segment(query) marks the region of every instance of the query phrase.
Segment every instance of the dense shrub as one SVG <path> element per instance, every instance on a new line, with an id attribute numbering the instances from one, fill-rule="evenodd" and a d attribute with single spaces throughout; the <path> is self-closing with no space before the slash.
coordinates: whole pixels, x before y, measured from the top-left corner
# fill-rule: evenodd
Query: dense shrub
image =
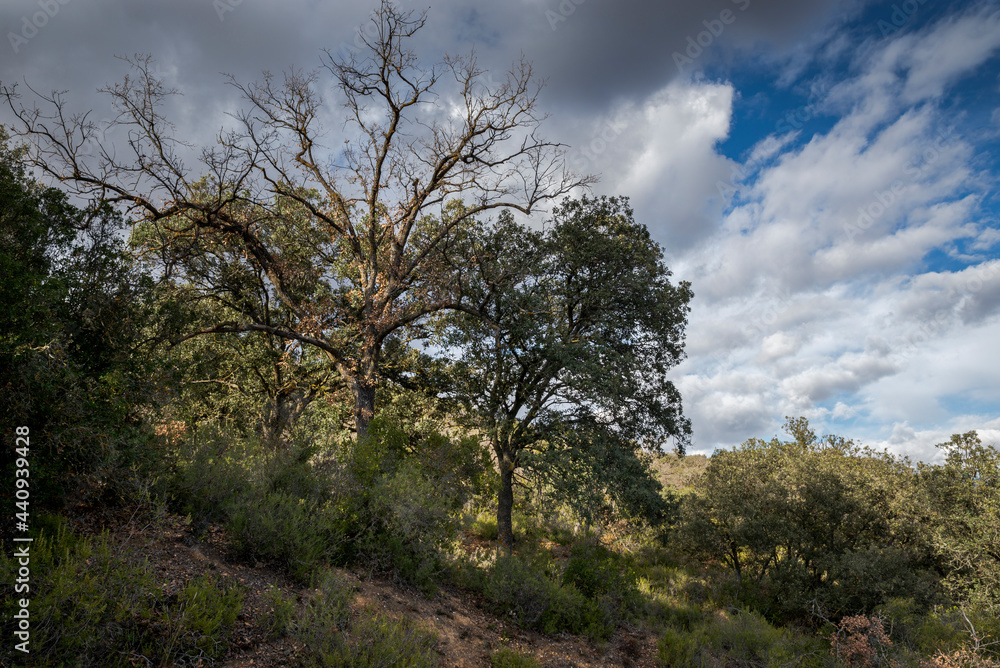
<path id="1" fill-rule="evenodd" d="M 0 436 L 12 444 L 14 427 L 30 427 L 32 482 L 32 503 L 58 508 L 68 496 L 75 501 L 119 502 L 136 494 L 130 469 L 142 463 L 147 450 L 140 418 L 144 402 L 152 399 L 155 374 L 142 351 L 154 293 L 151 280 L 140 272 L 135 263 L 124 251 L 120 231 L 126 226 L 122 216 L 106 205 L 82 209 L 72 205 L 61 191 L 36 184 L 24 166 L 24 150 L 7 147 L 8 133 L 0 126 L 0 323 L 0 384 L 5 398 L 0 404 Z M 6 479 L 12 478 L 13 458 L 4 458 L 1 469 Z M 0 491 L 0 499 L 10 499 L 7 489 Z"/>
<path id="2" fill-rule="evenodd" d="M 237 587 L 208 576 L 195 578 L 174 594 L 165 595 L 149 564 L 113 543 L 107 534 L 93 539 L 77 539 L 63 526 L 41 535 L 31 546 L 31 660 L 38 665 L 131 665 L 140 655 L 157 665 L 217 658 L 225 651 L 227 635 L 242 607 L 242 592 Z M 13 582 L 18 562 L 6 552 L 0 556 L 0 574 L 6 582 Z M 12 598 L 2 605 L 5 620 L 11 620 L 15 603 Z M 13 638 L 12 627 L 5 623 L 4 636 Z M 3 652 L 13 652 L 12 642 L 5 643 Z"/>
<path id="3" fill-rule="evenodd" d="M 767 612 L 770 618 L 786 622 L 803 616 L 817 601 L 831 617 L 868 612 L 888 598 L 905 594 L 918 597 L 923 606 L 934 602 L 938 592 L 935 562 L 918 500 L 916 473 L 905 460 L 861 447 L 837 437 L 817 438 L 803 418 L 785 425 L 796 439 L 788 442 L 751 439 L 735 450 L 716 452 L 695 487 L 696 493 L 685 497 L 680 538 L 692 555 L 719 561 L 732 572 L 739 584 L 741 602 Z"/>
<path id="4" fill-rule="evenodd" d="M 433 649 L 435 638 L 406 620 L 397 621 L 367 610 L 362 610 L 356 618 L 352 617 L 350 606 L 352 591 L 332 572 L 327 571 L 320 574 L 315 590 L 289 625 L 290 634 L 303 644 L 302 662 L 308 666 L 355 668 L 429 668 L 437 664 L 437 656 Z"/>
<path id="5" fill-rule="evenodd" d="M 541 668 L 541 664 L 534 657 L 517 651 L 507 647 L 503 647 L 490 654 L 490 668 Z"/>
<path id="6" fill-rule="evenodd" d="M 323 561 L 328 552 L 329 537 L 321 510 L 304 499 L 283 492 L 269 492 L 247 505 L 229 507 L 229 521 L 227 526 L 237 555 L 247 558 L 276 560 L 286 566 L 291 574 L 299 580 L 306 580 L 314 568 Z"/>
<path id="7" fill-rule="evenodd" d="M 668 626 L 657 647 L 661 666 L 700 668 L 707 666 L 769 667 L 774 666 L 822 666 L 830 664 L 824 643 L 771 625 L 761 616 L 752 612 L 740 611 L 731 615 L 721 613 L 688 631 Z"/>
<path id="8" fill-rule="evenodd" d="M 573 545 L 571 555 L 562 574 L 563 585 L 573 585 L 589 599 L 595 601 L 602 613 L 606 624 L 612 628 L 620 621 L 633 618 L 638 612 L 642 604 L 638 586 L 638 576 L 635 570 L 623 557 L 593 540 L 584 540 Z"/>
<path id="9" fill-rule="evenodd" d="M 939 606 L 926 611 L 911 598 L 893 598 L 877 609 L 877 616 L 884 620 L 895 645 L 919 656 L 941 656 L 950 657 L 958 653 L 973 651 L 985 658 L 1000 659 L 1000 644 L 994 641 L 1000 637 L 1000 621 L 988 607 L 970 605 L 965 607 Z"/>
<path id="10" fill-rule="evenodd" d="M 244 558 L 278 562 L 303 582 L 317 565 L 361 563 L 373 570 L 392 573 L 431 591 L 443 568 L 441 555 L 458 534 L 460 510 L 475 491 L 481 472 L 479 443 L 471 438 L 449 438 L 435 432 L 413 434 L 378 418 L 370 424 L 369 438 L 359 443 L 346 439 L 324 452 L 307 445 L 293 445 L 278 451 L 247 441 L 234 440 L 214 428 L 198 428 L 178 447 L 164 485 L 176 508 L 200 520 L 225 522 L 237 553 Z"/>
<path id="11" fill-rule="evenodd" d="M 1000 559 L 997 554 L 1000 543 L 1000 449 L 995 445 L 984 445 L 975 431 L 951 436 L 949 441 L 938 445 L 945 457 L 943 465 L 920 467 L 920 480 L 926 495 L 930 533 L 935 550 L 946 570 L 943 586 L 955 602 L 992 610 L 992 615 L 1000 619 Z"/>
<path id="12" fill-rule="evenodd" d="M 489 568 L 484 583 L 484 594 L 497 614 L 510 617 L 519 625 L 546 633 L 567 632 L 603 639 L 610 637 L 620 619 L 610 596 L 602 598 L 600 592 L 590 599 L 571 582 L 561 583 L 558 575 L 547 571 L 544 565 L 516 555 L 500 555 Z"/>

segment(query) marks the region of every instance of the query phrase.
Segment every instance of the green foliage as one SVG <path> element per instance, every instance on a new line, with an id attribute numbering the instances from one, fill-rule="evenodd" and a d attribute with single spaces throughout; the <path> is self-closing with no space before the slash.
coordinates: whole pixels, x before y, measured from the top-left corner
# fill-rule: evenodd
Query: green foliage
<path id="1" fill-rule="evenodd" d="M 616 570 L 621 558 L 594 549 L 582 548 L 570 570 L 561 571 L 540 552 L 533 557 L 521 555 L 498 555 L 481 582 L 483 593 L 496 613 L 513 618 L 519 625 L 546 633 L 568 632 L 587 635 L 595 639 L 608 639 L 619 623 L 633 616 L 639 604 L 639 596 L 634 575 L 628 569 Z M 595 578 L 600 574 L 610 577 L 611 583 L 598 583 Z M 583 583 L 586 592 L 577 586 L 577 582 Z M 618 584 L 622 589 L 613 589 Z"/>
<path id="2" fill-rule="evenodd" d="M 441 558 L 442 551 L 456 538 L 460 527 L 460 511 L 480 487 L 485 456 L 477 439 L 468 437 L 447 437 L 435 431 L 407 431 L 378 416 L 370 425 L 368 439 L 356 444 L 348 455 L 345 477 L 338 488 L 336 501 L 338 512 L 355 523 L 353 544 L 343 546 L 343 559 L 353 559 L 362 555 L 370 569 L 391 570 L 429 592 L 434 590 L 436 578 L 444 568 Z"/>
<path id="3" fill-rule="evenodd" d="M 352 619 L 350 607 L 353 592 L 334 573 L 327 571 L 319 576 L 316 588 L 290 626 L 290 635 L 303 644 L 303 664 L 309 666 L 356 668 L 429 668 L 437 664 L 437 656 L 433 649 L 435 637 L 405 620 L 397 621 L 363 609 L 356 619 Z"/>
<path id="4" fill-rule="evenodd" d="M 497 522 L 495 514 L 486 514 L 484 513 L 477 516 L 469 528 L 469 532 L 473 535 L 488 541 L 495 541 L 498 537 L 498 531 Z"/>
<path id="5" fill-rule="evenodd" d="M 270 637 L 275 638 L 281 637 L 287 634 L 291 628 L 292 622 L 295 616 L 296 608 L 295 597 L 284 593 L 281 589 L 271 586 L 265 593 L 265 598 L 271 606 L 270 612 L 263 619 L 264 627 Z"/>
<path id="6" fill-rule="evenodd" d="M 766 668 L 784 666 L 829 666 L 825 643 L 772 626 L 761 616 L 753 612 L 739 611 L 732 615 L 720 614 L 688 631 L 674 628 L 667 628 L 658 644 L 658 655 L 661 666 L 704 668 L 711 666 L 741 666 Z"/>
<path id="7" fill-rule="evenodd" d="M 505 211 L 494 224 L 471 230 L 461 250 L 472 266 L 458 268 L 469 275 L 469 300 L 476 310 L 442 317 L 437 323 L 444 344 L 453 358 L 454 393 L 469 421 L 487 437 L 495 453 L 501 479 L 498 507 L 500 540 L 509 548 L 513 541 L 510 518 L 513 502 L 513 473 L 520 467 L 529 467 L 548 478 L 553 491 L 588 516 L 609 507 L 656 520 L 665 513 L 657 482 L 640 450 L 660 450 L 671 436 L 681 451 L 691 427 L 682 412 L 680 395 L 666 374 L 682 357 L 685 324 L 691 293 L 689 284 L 671 285 L 661 252 L 643 225 L 636 223 L 625 198 L 583 198 L 556 206 L 552 228 L 540 233 L 519 224 Z M 541 452 L 533 459 L 525 455 L 531 448 Z"/>
<path id="8" fill-rule="evenodd" d="M 484 593 L 497 613 L 513 618 L 519 625 L 549 633 L 562 631 L 600 635 L 600 615 L 595 605 L 588 601 L 573 585 L 561 586 L 550 578 L 538 565 L 516 555 L 500 555 L 492 565 L 487 576 Z"/>
<path id="9" fill-rule="evenodd" d="M 704 472 L 708 464 L 708 458 L 704 455 L 692 455 L 678 456 L 673 453 L 664 453 L 654 458 L 652 466 L 663 486 L 668 489 L 674 490 L 680 493 L 689 493 L 693 484 Z"/>
<path id="10" fill-rule="evenodd" d="M 676 514 L 676 504 L 666 495 L 652 467 L 652 457 L 638 448 L 636 443 L 630 443 L 597 425 L 577 425 L 550 434 L 548 439 L 537 441 L 521 452 L 519 461 L 527 476 L 535 480 L 538 493 L 531 501 L 541 508 L 550 509 L 556 505 L 565 507 L 577 518 L 587 525 L 622 519 L 637 525 L 662 527 L 670 522 Z"/>
<path id="11" fill-rule="evenodd" d="M 816 603 L 830 615 L 869 611 L 890 597 L 908 594 L 919 597 L 923 606 L 932 603 L 937 592 L 932 557 L 921 523 L 915 473 L 905 460 L 859 447 L 835 436 L 818 441 L 804 420 L 790 420 L 787 427 L 796 439 L 790 442 L 751 440 L 732 451 L 717 452 L 711 459 L 704 475 L 695 485 L 696 494 L 685 496 L 680 538 L 691 553 L 719 560 L 736 575 L 744 599 L 778 619 L 795 619 Z"/>
<path id="12" fill-rule="evenodd" d="M 530 655 L 522 653 L 508 647 L 502 647 L 491 653 L 490 658 L 490 664 L 491 668 L 541 668 L 539 661 Z"/>
<path id="13" fill-rule="evenodd" d="M 176 226 L 176 221 L 145 222 L 134 227 L 130 243 L 137 252 L 181 251 L 174 261 L 188 265 L 190 282 L 164 281 L 161 285 L 163 312 L 158 324 L 158 336 L 172 343 L 160 351 L 156 361 L 170 380 L 171 401 L 165 417 L 186 422 L 215 420 L 240 437 L 258 439 L 267 447 L 280 448 L 302 432 L 298 422 L 317 400 L 335 396 L 344 387 L 328 358 L 317 349 L 268 331 L 234 332 L 232 328 L 212 329 L 217 323 L 238 321 L 247 310 L 258 315 L 269 328 L 282 328 L 295 319 L 287 308 L 283 308 L 264 278 L 245 263 L 242 245 L 220 234 L 197 234 L 167 251 L 162 246 L 166 226 Z"/>
<path id="14" fill-rule="evenodd" d="M 305 580 L 316 566 L 321 563 L 327 550 L 322 521 L 317 521 L 317 508 L 302 498 L 279 492 L 266 492 L 250 506 L 230 506 L 227 528 L 233 540 L 233 546 L 239 556 L 250 559 L 274 559 L 285 565 L 293 576 L 300 580 Z"/>
<path id="15" fill-rule="evenodd" d="M 173 595 L 165 595 L 149 564 L 113 543 L 107 534 L 91 539 L 77 539 L 61 524 L 54 531 L 44 533 L 31 545 L 31 653 L 38 665 L 130 665 L 133 658 L 140 655 L 158 664 L 218 658 L 225 651 L 227 635 L 242 607 L 242 590 L 209 576 L 196 577 Z M 7 582 L 13 582 L 18 562 L 5 551 L 0 557 L 0 573 Z M 11 620 L 17 601 L 12 597 L 2 605 L 5 620 Z M 12 637 L 12 623 L 6 621 L 5 636 Z M 12 651 L 12 643 L 6 643 L 3 651 Z"/>
<path id="16" fill-rule="evenodd" d="M 575 586 L 587 598 L 596 602 L 606 621 L 613 627 L 617 621 L 635 618 L 641 605 L 637 573 L 627 560 L 593 540 L 584 540 L 573 545 L 570 557 L 562 573 L 562 584 Z"/>
<path id="17" fill-rule="evenodd" d="M 22 151 L 8 149 L 6 132 L 0 129 L 0 319 L 5 324 L 0 339 L 0 384 L 6 397 L 0 408 L 0 421 L 10 442 L 14 426 L 29 426 L 32 432 L 32 502 L 52 505 L 68 495 L 114 502 L 142 492 L 131 488 L 134 477 L 126 472 L 143 461 L 145 443 L 140 422 L 142 405 L 152 398 L 152 372 L 140 350 L 151 313 L 152 283 L 125 253 L 119 234 L 127 222 L 107 204 L 81 209 L 70 204 L 63 192 L 35 184 L 24 170 Z M 3 472 L 10 475 L 12 459 L 6 459 Z"/>
<path id="18" fill-rule="evenodd" d="M 983 445 L 975 432 L 953 435 L 950 441 L 938 445 L 947 454 L 943 465 L 921 467 L 921 481 L 926 493 L 934 546 L 949 570 L 943 583 L 955 600 L 974 603 L 982 607 L 992 608 L 996 616 L 1000 617 L 1000 450 L 994 445 Z"/>
<path id="19" fill-rule="evenodd" d="M 230 438 L 212 429 L 200 428 L 178 449 L 164 486 L 178 508 L 196 518 L 225 522 L 237 553 L 248 559 L 277 561 L 302 581 L 321 563 L 363 563 L 373 570 L 393 572 L 431 592 L 444 566 L 440 556 L 458 533 L 461 509 L 476 490 L 481 473 L 481 448 L 475 439 L 464 437 L 449 438 L 433 431 L 422 433 L 407 432 L 378 417 L 365 441 L 343 440 L 335 449 L 319 452 L 308 446 L 291 446 L 279 451 Z"/>
<path id="20" fill-rule="evenodd" d="M 163 480 L 162 493 L 171 496 L 174 508 L 190 515 L 197 521 L 215 521 L 225 523 L 237 554 L 248 559 L 276 561 L 286 567 L 294 577 L 306 582 L 315 566 L 332 556 L 338 541 L 345 540 L 330 500 L 337 481 L 328 469 L 318 469 L 309 462 L 314 450 L 305 446 L 297 446 L 278 451 L 233 439 L 219 431 L 204 427 L 198 429 L 175 451 L 169 473 Z"/>
<path id="21" fill-rule="evenodd" d="M 939 654 L 949 655 L 981 645 L 980 652 L 985 656 L 1000 658 L 1000 647 L 992 641 L 1000 636 L 1000 622 L 988 607 L 976 606 L 961 607 L 943 606 L 924 611 L 912 598 L 896 598 L 888 601 L 877 609 L 877 614 L 886 620 L 894 643 L 922 656 L 931 656 Z"/>
<path id="22" fill-rule="evenodd" d="M 204 574 L 186 583 L 177 596 L 176 602 L 167 606 L 167 613 L 173 620 L 177 630 L 170 644 L 190 645 L 197 648 L 201 654 L 211 659 L 220 656 L 225 648 L 222 639 L 235 622 L 242 608 L 243 596 L 241 589 L 228 583 L 222 582 L 210 574 Z"/>

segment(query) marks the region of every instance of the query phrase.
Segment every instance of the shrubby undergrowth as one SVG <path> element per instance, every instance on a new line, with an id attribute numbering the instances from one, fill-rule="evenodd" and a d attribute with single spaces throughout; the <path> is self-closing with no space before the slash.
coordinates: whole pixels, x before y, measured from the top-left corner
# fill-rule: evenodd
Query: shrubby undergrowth
<path id="1" fill-rule="evenodd" d="M 198 521 L 216 521 L 225 524 L 237 554 L 246 559 L 276 561 L 303 582 L 322 564 L 366 564 L 373 571 L 389 572 L 429 590 L 433 588 L 443 566 L 441 558 L 457 535 L 462 509 L 481 484 L 482 471 L 478 441 L 467 438 L 450 438 L 436 432 L 415 435 L 380 420 L 373 421 L 368 439 L 359 443 L 347 439 L 324 451 L 301 443 L 276 452 L 231 438 L 213 429 L 200 429 L 178 449 L 169 472 L 161 480 L 175 507 Z"/>
<path id="2" fill-rule="evenodd" d="M 78 538 L 61 522 L 56 522 L 38 536 L 31 546 L 30 658 L 35 665 L 134 665 L 138 661 L 157 666 L 213 660 L 226 652 L 228 635 L 242 608 L 243 590 L 237 583 L 209 576 L 197 577 L 169 595 L 146 560 L 103 534 L 93 538 Z M 5 582 L 13 582 L 19 562 L 6 551 L 0 557 L 0 574 Z M 14 596 L 3 602 L 4 637 L 13 638 Z M 3 650 L 13 662 L 13 643 L 5 641 Z"/>
<path id="3" fill-rule="evenodd" d="M 316 573 L 309 598 L 296 610 L 293 602 L 279 594 L 272 596 L 276 613 L 272 628 L 274 635 L 289 635 L 303 644 L 303 654 L 299 657 L 305 666 L 320 666 L 328 668 L 378 668 L 382 667 L 417 668 L 429 668 L 435 665 L 437 656 L 433 649 L 435 637 L 406 620 L 396 621 L 364 608 L 358 616 L 351 615 L 350 603 L 354 593 L 334 572 L 321 570 Z"/>

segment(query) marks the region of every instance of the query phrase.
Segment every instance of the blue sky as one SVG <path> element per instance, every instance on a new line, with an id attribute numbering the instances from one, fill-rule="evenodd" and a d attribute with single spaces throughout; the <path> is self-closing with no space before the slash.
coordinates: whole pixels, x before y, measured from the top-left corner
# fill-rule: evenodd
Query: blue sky
<path id="1" fill-rule="evenodd" d="M 785 416 L 806 416 L 821 433 L 835 433 L 926 460 L 950 434 L 978 428 L 986 441 L 1000 442 L 1000 256 L 1000 2 L 724 0 L 699 1 L 521 0 L 505 3 L 440 0 L 431 2 L 417 51 L 427 63 L 475 48 L 489 83 L 523 53 L 546 86 L 540 97 L 550 138 L 566 143 L 570 167 L 601 176 L 594 192 L 630 196 L 638 220 L 650 226 L 677 278 L 691 281 L 695 294 L 688 331 L 688 359 L 673 373 L 694 426 L 693 451 L 707 451 L 778 433 Z M 150 52 L 163 79 L 182 93 L 164 110 L 182 135 L 197 145 L 209 145 L 242 102 L 221 73 L 251 82 L 263 72 L 317 67 L 321 49 L 350 53 L 374 3 L 303 0 L 164 0 L 141 3 L 107 0 L 12 0 L 0 6 L 0 82 L 25 81 L 40 91 L 65 90 L 71 107 L 104 121 L 114 115 L 97 89 L 123 76 L 127 68 L 113 56 Z M 334 140 L 342 127 L 333 93 L 325 113 Z M 426 6 L 403 0 L 402 7 L 423 10 Z"/>
<path id="2" fill-rule="evenodd" d="M 703 448 L 722 445 L 740 430 L 766 433 L 780 415 L 806 415 L 824 431 L 843 434 L 923 459 L 935 456 L 931 445 L 953 432 L 980 428 L 987 439 L 996 440 L 1000 409 L 997 308 L 1000 303 L 1000 239 L 996 193 L 1000 123 L 1000 8 L 986 3 L 949 3 L 947 8 L 927 2 L 907 14 L 899 3 L 871 5 L 812 39 L 809 50 L 775 58 L 768 50 L 745 52 L 706 66 L 685 84 L 697 90 L 720 84 L 732 92 L 729 123 L 713 150 L 733 166 L 735 176 L 718 188 L 727 198 L 711 217 L 716 226 L 672 263 L 705 300 L 692 314 L 690 354 L 678 381 L 694 415 Z"/>

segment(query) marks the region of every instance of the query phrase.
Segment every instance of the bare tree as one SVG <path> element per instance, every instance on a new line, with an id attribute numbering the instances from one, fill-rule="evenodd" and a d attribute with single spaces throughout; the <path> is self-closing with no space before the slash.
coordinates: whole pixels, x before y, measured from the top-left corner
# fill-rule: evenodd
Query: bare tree
<path id="1" fill-rule="evenodd" d="M 1 89 L 21 124 L 20 133 L 32 139 L 34 164 L 81 195 L 121 204 L 150 231 L 147 248 L 160 254 L 167 274 L 184 280 L 185 259 L 212 243 L 228 244 L 242 263 L 264 276 L 274 299 L 293 316 L 284 325 L 269 324 L 245 309 L 238 320 L 219 322 L 191 334 L 264 332 L 317 347 L 327 354 L 353 393 L 357 436 L 364 437 L 373 412 L 383 343 L 443 309 L 469 309 L 461 293 L 462 278 L 444 258 L 455 231 L 491 209 L 510 208 L 526 213 L 593 180 L 567 173 L 561 147 L 538 136 L 537 86 L 527 61 L 517 62 L 499 85 L 487 86 L 474 54 L 423 69 L 408 44 L 427 20 L 384 1 L 371 17 L 375 30 L 364 34 L 362 52 L 340 59 L 327 52 L 321 69 L 311 73 L 291 72 L 279 83 L 266 73 L 261 81 L 247 86 L 229 78 L 250 104 L 236 116 L 237 128 L 220 135 L 218 145 L 202 149 L 200 173 L 193 172 L 180 157 L 190 150 L 162 114 L 163 102 L 173 93 L 154 75 L 149 56 L 130 59 L 134 74 L 105 89 L 119 115 L 112 124 L 127 129 L 128 149 L 102 144 L 88 115 L 69 116 L 62 95 L 41 96 L 44 109 L 23 106 L 14 87 Z M 356 131 L 341 152 L 321 144 L 323 101 L 315 91 L 321 76 L 330 76 L 343 99 L 347 127 Z M 281 214 L 291 206 L 296 209 L 295 224 L 289 226 Z M 448 84 L 446 105 L 441 104 L 437 91 Z M 86 147 L 89 141 L 99 146 L 96 158 Z"/>

